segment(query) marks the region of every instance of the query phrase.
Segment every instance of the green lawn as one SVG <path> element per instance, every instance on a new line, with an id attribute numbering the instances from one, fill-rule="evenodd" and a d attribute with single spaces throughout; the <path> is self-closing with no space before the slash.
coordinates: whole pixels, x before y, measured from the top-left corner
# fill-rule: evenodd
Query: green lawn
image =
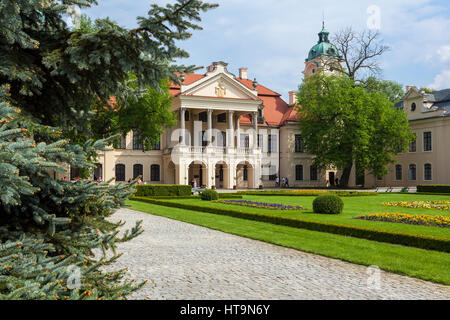
<path id="1" fill-rule="evenodd" d="M 128 201 L 132 209 L 186 222 L 233 234 L 263 241 L 283 246 L 364 265 L 375 265 L 384 270 L 444 284 L 450 285 L 450 254 L 441 252 L 420 249 L 331 234 L 294 228 L 206 213 L 166 207 L 135 201 Z M 356 203 L 364 204 L 364 198 L 353 199 L 344 199 L 345 203 L 352 202 L 356 207 Z M 344 216 L 352 215 L 352 205 L 348 205 L 347 210 Z M 299 199 L 304 205 L 308 206 L 312 199 Z M 299 201 L 288 197 L 279 197 L 286 201 Z M 276 197 L 265 197 L 273 201 Z M 383 197 L 369 197 L 379 199 Z M 254 197 L 245 197 L 255 199 Z"/>
<path id="2" fill-rule="evenodd" d="M 343 213 L 339 215 L 326 215 L 313 213 L 312 207 L 312 203 L 315 197 L 311 196 L 249 196 L 245 195 L 242 199 L 253 201 L 269 203 L 276 203 L 288 205 L 300 205 L 309 210 L 295 211 L 283 211 L 263 209 L 209 202 L 197 199 L 169 200 L 176 202 L 229 209 L 240 210 L 246 212 L 261 212 L 277 216 L 292 217 L 316 221 L 336 223 L 345 225 L 365 227 L 390 231 L 450 238 L 450 228 L 445 228 L 413 225 L 394 223 L 370 221 L 355 219 L 354 218 L 360 215 L 375 213 L 394 212 L 412 214 L 442 215 L 446 216 L 450 216 L 450 211 L 444 211 L 432 209 L 415 209 L 396 207 L 386 207 L 382 205 L 383 202 L 400 201 L 423 201 L 450 200 L 450 196 L 428 195 L 400 194 L 381 194 L 377 196 L 351 197 L 341 197 L 345 204 Z"/>

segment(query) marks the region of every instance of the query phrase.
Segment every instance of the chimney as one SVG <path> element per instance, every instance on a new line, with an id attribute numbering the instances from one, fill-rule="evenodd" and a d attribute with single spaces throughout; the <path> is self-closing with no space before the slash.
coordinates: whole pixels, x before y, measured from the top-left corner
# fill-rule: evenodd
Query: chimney
<path id="1" fill-rule="evenodd" d="M 297 92 L 295 91 L 289 91 L 289 105 L 293 105 L 297 103 L 298 102 L 297 99 Z"/>
<path id="2" fill-rule="evenodd" d="M 239 71 L 239 76 L 240 78 L 245 80 L 248 79 L 247 74 L 248 69 L 246 68 L 240 68 Z"/>

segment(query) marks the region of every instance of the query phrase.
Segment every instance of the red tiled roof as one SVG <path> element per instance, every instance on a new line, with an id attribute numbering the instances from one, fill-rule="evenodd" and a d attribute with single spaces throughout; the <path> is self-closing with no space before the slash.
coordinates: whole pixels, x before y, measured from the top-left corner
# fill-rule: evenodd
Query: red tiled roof
<path id="1" fill-rule="evenodd" d="M 291 106 L 287 112 L 284 115 L 281 121 L 281 124 L 285 124 L 288 121 L 296 122 L 299 121 L 298 116 L 297 110 L 296 110 L 294 106 Z"/>
<path id="2" fill-rule="evenodd" d="M 290 106 L 282 99 L 280 94 L 262 85 L 258 84 L 257 88 L 258 96 L 263 102 L 264 106 L 264 116 L 267 122 L 263 125 L 278 126 L 283 124 L 286 112 L 292 111 Z M 189 85 L 205 77 L 205 75 L 195 74 L 185 74 L 185 79 L 184 84 Z M 238 81 L 253 91 L 253 81 L 248 79 L 234 78 Z M 174 96 L 180 95 L 180 86 L 172 84 L 170 88 L 170 93 Z M 251 125 L 252 123 L 249 114 L 241 117 L 240 123 L 244 125 Z"/>

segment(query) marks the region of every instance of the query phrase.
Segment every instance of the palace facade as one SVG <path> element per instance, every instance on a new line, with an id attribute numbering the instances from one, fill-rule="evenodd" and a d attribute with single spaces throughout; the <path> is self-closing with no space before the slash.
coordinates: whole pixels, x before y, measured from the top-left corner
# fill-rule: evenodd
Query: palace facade
<path id="1" fill-rule="evenodd" d="M 371 187 L 407 187 L 416 186 L 420 184 L 450 184 L 450 89 L 437 91 L 430 93 L 426 93 L 413 86 L 407 86 L 406 90 L 406 94 L 402 101 L 395 106 L 407 113 L 411 128 L 416 136 L 416 140 L 410 145 L 408 152 L 398 155 L 396 163 L 389 166 L 389 174 L 384 177 L 376 177 L 366 173 L 365 182 L 366 186 Z"/>
<path id="2" fill-rule="evenodd" d="M 296 110 L 296 93 L 291 90 L 289 103 L 285 102 L 278 93 L 248 78 L 248 70 L 244 68 L 239 69 L 238 77 L 231 73 L 224 62 L 215 62 L 209 66 L 204 74 L 181 74 L 181 86 L 172 85 L 170 91 L 174 98 L 171 110 L 176 113 L 178 120 L 177 126 L 167 129 L 151 151 L 143 152 L 136 132 L 131 132 L 121 140 L 120 148 L 100 154 L 94 176 L 107 180 L 114 178 L 118 182 L 127 181 L 142 175 L 144 184 L 194 184 L 208 188 L 215 187 L 219 189 L 275 187 L 277 179 L 288 178 L 290 187 L 321 187 L 334 184 L 337 174 L 336 170 L 321 171 L 313 166 L 313 156 L 305 152 L 301 135 L 298 129 L 298 122 Z M 304 76 L 314 73 L 332 59 L 338 60 L 338 50 L 328 41 L 328 32 L 323 28 L 319 35 L 319 41 L 310 51 L 305 63 Z"/>
<path id="3" fill-rule="evenodd" d="M 341 173 L 334 169 L 318 170 L 313 164 L 314 156 L 305 152 L 296 110 L 296 91 L 289 92 L 289 102 L 285 102 L 278 93 L 248 77 L 248 69 L 240 68 L 237 75 L 230 73 L 225 62 L 214 62 L 201 74 L 180 74 L 181 85 L 172 84 L 170 91 L 174 98 L 171 110 L 176 114 L 178 121 L 176 126 L 166 129 L 152 150 L 144 152 L 137 132 L 131 132 L 122 138 L 119 148 L 106 152 L 100 153 L 94 178 L 124 182 L 142 175 L 145 184 L 169 184 L 194 185 L 220 189 L 275 187 L 277 180 L 288 179 L 290 188 L 333 186 Z M 390 171 L 386 177 L 375 177 L 366 173 L 365 187 L 388 186 L 406 187 L 421 184 L 450 184 L 450 89 L 427 94 L 409 86 L 403 101 L 395 106 L 407 112 L 411 126 L 417 137 L 409 152 L 398 155 L 398 162 L 389 167 Z M 312 47 L 305 61 L 304 77 L 308 77 L 321 69 L 328 73 L 336 72 L 335 64 L 342 62 L 337 48 L 329 42 L 328 33 L 323 26 L 316 45 Z M 356 177 L 353 169 L 349 186 L 356 186 Z M 77 175 L 76 170 L 71 170 L 71 178 Z"/>

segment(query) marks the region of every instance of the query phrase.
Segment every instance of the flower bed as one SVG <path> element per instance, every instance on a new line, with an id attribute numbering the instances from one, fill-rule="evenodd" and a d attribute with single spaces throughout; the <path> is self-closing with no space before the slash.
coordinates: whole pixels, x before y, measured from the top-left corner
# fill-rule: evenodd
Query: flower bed
<path id="1" fill-rule="evenodd" d="M 399 202 L 385 202 L 384 201 L 383 206 L 397 207 L 414 208 L 439 209 L 437 210 L 450 210 L 450 201 L 401 201 Z"/>
<path id="2" fill-rule="evenodd" d="M 243 206 L 257 208 L 275 210 L 304 210 L 306 209 L 301 206 L 297 206 L 278 204 L 269 203 L 257 202 L 245 200 L 218 200 L 212 202 L 226 204 Z"/>
<path id="3" fill-rule="evenodd" d="M 440 216 L 418 215 L 414 215 L 399 213 L 377 213 L 369 215 L 360 216 L 355 219 L 358 219 L 376 221 L 389 222 L 409 224 L 417 225 L 434 226 L 448 228 L 450 227 L 450 218 L 445 217 L 441 215 Z"/>

